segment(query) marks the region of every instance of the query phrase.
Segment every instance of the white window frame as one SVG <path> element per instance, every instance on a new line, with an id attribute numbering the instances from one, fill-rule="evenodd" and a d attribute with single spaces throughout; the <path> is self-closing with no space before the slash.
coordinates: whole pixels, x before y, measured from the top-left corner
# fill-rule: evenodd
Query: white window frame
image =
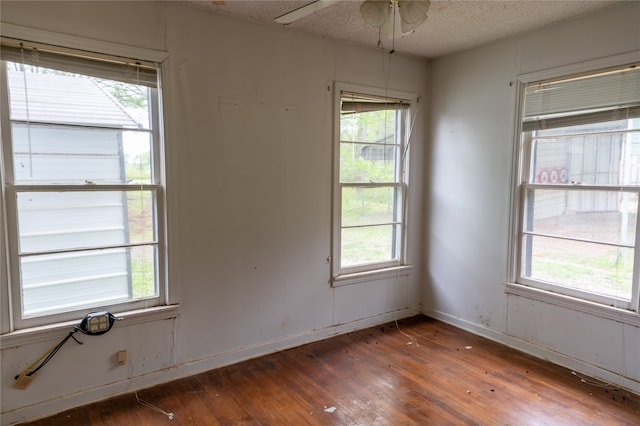
<path id="1" fill-rule="evenodd" d="M 512 180 L 509 248 L 510 258 L 509 258 L 505 291 L 509 294 L 525 297 L 631 324 L 640 324 L 640 302 L 639 298 L 640 256 L 640 228 L 637 228 L 635 248 L 635 265 L 632 298 L 630 302 L 618 302 L 610 297 L 601 297 L 595 294 L 588 295 L 583 292 L 524 278 L 522 272 L 523 241 L 527 186 L 533 188 L 536 184 L 525 184 L 529 175 L 530 146 L 528 139 L 522 136 L 522 117 L 524 106 L 524 89 L 528 84 L 548 80 L 555 80 L 569 76 L 593 74 L 606 69 L 620 67 L 640 61 L 640 50 L 623 54 L 521 75 L 517 77 L 516 109 L 514 131 L 515 149 L 513 153 L 512 168 L 513 180 Z M 591 189 L 587 186 L 580 189 Z"/>
<path id="2" fill-rule="evenodd" d="M 72 50 L 86 53 L 89 58 L 116 60 L 123 58 L 133 58 L 137 61 L 157 64 L 158 82 L 157 88 L 153 90 L 152 126 L 153 140 L 153 183 L 148 185 L 135 185 L 135 189 L 152 190 L 156 195 L 157 257 L 158 296 L 154 298 L 100 306 L 99 310 L 108 310 L 133 319 L 137 322 L 176 316 L 177 305 L 169 306 L 177 300 L 169 300 L 166 234 L 166 187 L 162 122 L 161 84 L 162 64 L 169 54 L 163 52 L 72 36 L 3 23 L 0 29 L 2 37 L 23 41 L 27 45 L 51 46 L 54 51 Z M 77 310 L 22 319 L 21 308 L 19 268 L 17 252 L 17 224 L 15 203 L 11 201 L 17 192 L 24 190 L 78 190 L 78 186 L 66 185 L 37 185 L 14 185 L 6 177 L 12 175 L 11 170 L 0 170 L 2 209 L 0 213 L 0 254 L 4 257 L 0 261 L 1 306 L 0 331 L 3 335 L 2 345 L 8 342 L 25 342 L 25 332 L 44 337 L 48 331 L 64 326 L 65 322 L 78 320 L 86 310 Z M 3 123 L 8 124 L 8 96 L 2 96 Z M 100 185 L 99 190 L 133 190 L 122 185 Z M 3 141 L 11 141 L 10 126 L 4 125 L 2 132 Z M 3 156 L 10 152 L 10 142 L 3 145 Z M 4 74 L 2 85 L 6 88 L 6 78 Z M 10 160 L 5 167 L 12 167 Z"/>
<path id="3" fill-rule="evenodd" d="M 6 204 L 4 201 L 4 185 L 0 182 L 0 208 L 0 312 L 0 334 L 10 331 L 11 317 L 11 302 L 9 296 L 9 284 L 8 277 L 10 273 L 8 266 L 8 254 L 6 250 L 6 237 L 7 225 L 5 220 L 6 214 Z M 3 156 L 2 149 L 0 149 L 0 180 L 4 176 L 3 165 Z M 1 105 L 0 108 L 5 108 L 5 105 Z"/>
<path id="4" fill-rule="evenodd" d="M 411 267 L 408 263 L 407 256 L 410 188 L 409 183 L 411 155 L 410 150 L 410 144 L 412 137 L 413 124 L 417 115 L 418 97 L 413 93 L 335 81 L 334 87 L 333 172 L 332 246 L 331 263 L 332 277 L 331 282 L 333 286 L 337 286 L 366 281 L 377 278 L 394 277 L 407 274 L 411 271 Z M 404 135 L 400 148 L 400 182 L 396 183 L 402 198 L 400 202 L 402 212 L 402 221 L 396 247 L 399 252 L 398 260 L 341 267 L 342 195 L 342 185 L 340 181 L 340 139 L 341 117 L 341 99 L 343 93 L 351 93 L 377 97 L 401 100 L 409 104 L 408 112 L 404 126 Z"/>

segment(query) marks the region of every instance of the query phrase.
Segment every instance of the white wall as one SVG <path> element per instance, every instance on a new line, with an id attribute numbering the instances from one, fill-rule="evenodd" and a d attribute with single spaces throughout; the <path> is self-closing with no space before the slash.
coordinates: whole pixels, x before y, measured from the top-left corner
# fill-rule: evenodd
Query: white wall
<path id="1" fill-rule="evenodd" d="M 521 74 L 572 64 L 640 49 L 640 3 L 633 2 L 538 31 L 433 61 L 429 139 L 431 151 L 427 153 L 429 192 L 427 196 L 428 214 L 425 237 L 427 241 L 426 285 L 423 290 L 424 312 L 428 314 L 555 361 L 569 367 L 613 381 L 620 385 L 640 391 L 640 330 L 636 327 L 552 304 L 505 293 L 504 283 L 507 279 L 510 199 L 516 94 L 516 77 Z"/>
<path id="2" fill-rule="evenodd" d="M 380 51 L 296 33 L 283 28 L 239 21 L 172 2 L 2 2 L 2 22 L 169 52 L 163 72 L 168 185 L 169 278 L 174 298 L 180 302 L 179 317 L 151 322 L 116 323 L 114 329 L 104 336 L 83 336 L 84 346 L 70 341 L 25 391 L 12 388 L 13 376 L 65 335 L 66 331 L 16 347 L 2 346 L 2 422 L 7 424 L 27 418 L 40 417 L 70 407 L 338 333 L 420 312 L 421 283 L 419 266 L 411 275 L 332 288 L 329 283 L 332 123 L 332 85 L 335 80 L 384 88 Z M 425 60 L 394 55 L 389 87 L 426 96 L 429 68 Z M 411 227 L 420 229 L 423 201 L 422 168 L 425 110 L 424 106 L 415 128 Z M 410 260 L 419 262 L 421 241 L 410 240 Z M 124 366 L 116 365 L 115 352 L 127 348 L 130 361 Z"/>

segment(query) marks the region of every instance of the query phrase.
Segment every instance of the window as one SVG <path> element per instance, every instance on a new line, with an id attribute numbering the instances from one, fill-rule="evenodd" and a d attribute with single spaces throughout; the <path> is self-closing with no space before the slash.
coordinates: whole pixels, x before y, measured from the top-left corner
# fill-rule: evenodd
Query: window
<path id="1" fill-rule="evenodd" d="M 524 87 L 520 145 L 521 163 L 519 188 L 520 218 L 517 248 L 518 252 L 517 281 L 521 284 L 589 301 L 638 312 L 640 265 L 640 235 L 638 231 L 640 180 L 640 66 L 631 65 L 549 80 L 528 82 Z"/>
<path id="2" fill-rule="evenodd" d="M 160 305 L 165 298 L 161 266 L 162 254 L 161 245 L 163 185 L 161 172 L 158 85 L 157 65 L 30 43 L 3 38 L 1 57 L 3 201 L 7 233 L 4 243 L 9 256 L 9 291 L 11 296 L 13 329 L 78 318 L 88 310 L 97 308 L 121 311 Z"/>
<path id="3" fill-rule="evenodd" d="M 410 133 L 410 118 L 411 96 L 404 94 L 383 92 L 357 87 L 337 85 L 336 95 L 338 116 L 337 123 L 335 174 L 336 183 L 334 198 L 334 277 L 347 274 L 400 266 L 405 264 L 405 239 L 406 233 L 408 144 Z"/>

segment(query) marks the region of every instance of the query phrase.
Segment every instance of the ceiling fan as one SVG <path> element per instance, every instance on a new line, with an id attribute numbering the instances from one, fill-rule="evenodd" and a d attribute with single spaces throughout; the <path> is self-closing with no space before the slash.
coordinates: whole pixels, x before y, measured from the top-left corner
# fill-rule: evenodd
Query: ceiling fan
<path id="1" fill-rule="evenodd" d="M 430 4 L 430 0 L 364 0 L 360 7 L 360 13 L 363 19 L 366 23 L 375 27 L 379 28 L 382 33 L 394 38 L 410 33 L 427 19 L 427 14 Z M 339 0 L 317 0 L 276 18 L 276 22 L 286 25 L 334 4 Z"/>

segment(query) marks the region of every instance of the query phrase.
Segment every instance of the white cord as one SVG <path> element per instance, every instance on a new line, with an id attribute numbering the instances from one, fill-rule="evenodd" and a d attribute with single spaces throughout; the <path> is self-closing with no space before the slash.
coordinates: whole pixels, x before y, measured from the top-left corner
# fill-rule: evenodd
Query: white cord
<path id="1" fill-rule="evenodd" d="M 620 387 L 612 384 L 603 383 L 599 383 L 595 381 L 582 376 L 574 371 L 572 371 L 571 374 L 579 378 L 581 383 L 583 383 L 596 387 L 608 389 L 620 389 Z"/>
<path id="2" fill-rule="evenodd" d="M 157 412 L 161 413 L 165 415 L 172 421 L 175 417 L 174 413 L 170 412 L 168 413 L 158 407 L 155 406 L 147 402 L 140 399 L 136 390 L 135 395 L 136 399 L 138 403 L 152 409 Z"/>
<path id="3" fill-rule="evenodd" d="M 415 344 L 415 347 L 419 347 L 419 344 L 416 338 L 402 331 L 399 326 L 397 319 L 395 320 L 395 324 L 399 332 L 406 337 L 410 339 L 410 342 L 407 342 L 407 345 L 414 344 Z"/>

